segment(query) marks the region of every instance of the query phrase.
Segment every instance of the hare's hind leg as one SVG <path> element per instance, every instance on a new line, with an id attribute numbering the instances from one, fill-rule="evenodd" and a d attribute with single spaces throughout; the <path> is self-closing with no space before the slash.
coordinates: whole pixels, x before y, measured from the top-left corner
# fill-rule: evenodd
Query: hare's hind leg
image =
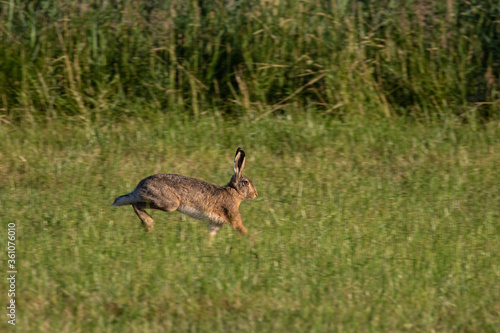
<path id="1" fill-rule="evenodd" d="M 143 210 L 143 208 L 136 204 L 132 204 L 134 211 L 141 221 L 143 226 L 144 227 L 146 232 L 147 232 L 151 231 L 154 227 L 154 221 L 152 217 Z"/>
<path id="2" fill-rule="evenodd" d="M 175 197 L 165 197 L 165 196 L 160 199 L 157 199 L 153 201 L 143 202 L 136 203 L 132 205 L 135 212 L 142 222 L 143 228 L 144 226 L 146 233 L 152 230 L 154 226 L 154 221 L 152 217 L 143 210 L 146 209 L 152 209 L 161 210 L 167 212 L 171 212 L 177 210 L 180 204 L 179 200 Z"/>

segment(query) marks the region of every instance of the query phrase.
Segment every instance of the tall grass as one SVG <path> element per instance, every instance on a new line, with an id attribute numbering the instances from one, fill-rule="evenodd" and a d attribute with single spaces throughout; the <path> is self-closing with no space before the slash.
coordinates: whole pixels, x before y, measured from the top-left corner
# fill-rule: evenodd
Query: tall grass
<path id="1" fill-rule="evenodd" d="M 0 101 L 4 120 L 63 117 L 69 115 L 92 119 L 142 114 L 149 110 L 166 113 L 181 112 L 197 117 L 206 112 L 242 114 L 257 118 L 273 112 L 300 112 L 312 106 L 319 112 L 341 116 L 354 114 L 374 118 L 403 114 L 423 118 L 439 117 L 446 114 L 465 115 L 477 112 L 484 116 L 498 115 L 500 55 L 500 6 L 497 1 L 446 1 L 426 0 L 404 1 L 380 0 L 367 2 L 349 1 L 221 1 L 72 1 L 50 0 L 31 1 L 5 0 L 0 8 Z"/>

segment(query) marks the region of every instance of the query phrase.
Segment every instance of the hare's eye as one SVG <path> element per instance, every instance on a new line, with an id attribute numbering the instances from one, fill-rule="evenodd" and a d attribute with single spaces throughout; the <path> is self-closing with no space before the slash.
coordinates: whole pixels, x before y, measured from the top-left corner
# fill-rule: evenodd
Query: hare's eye
<path id="1" fill-rule="evenodd" d="M 243 183 L 245 186 L 248 186 L 249 184 L 250 183 L 246 180 L 244 180 Z"/>

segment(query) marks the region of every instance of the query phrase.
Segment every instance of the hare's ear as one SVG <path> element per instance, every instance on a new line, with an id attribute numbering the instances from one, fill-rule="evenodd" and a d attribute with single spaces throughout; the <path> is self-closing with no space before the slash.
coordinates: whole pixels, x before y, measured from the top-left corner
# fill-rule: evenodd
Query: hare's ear
<path id="1" fill-rule="evenodd" d="M 234 174 L 237 178 L 241 177 L 244 168 L 245 162 L 245 155 L 244 151 L 240 148 L 238 148 L 234 159 Z"/>

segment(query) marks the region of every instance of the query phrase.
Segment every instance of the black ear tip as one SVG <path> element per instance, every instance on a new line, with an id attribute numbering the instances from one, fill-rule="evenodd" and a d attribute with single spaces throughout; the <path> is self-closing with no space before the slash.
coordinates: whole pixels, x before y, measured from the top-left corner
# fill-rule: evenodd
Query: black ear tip
<path id="1" fill-rule="evenodd" d="M 238 147 L 236 152 L 236 156 L 238 153 L 242 153 L 243 156 L 245 154 L 243 150 L 239 147 Z"/>

